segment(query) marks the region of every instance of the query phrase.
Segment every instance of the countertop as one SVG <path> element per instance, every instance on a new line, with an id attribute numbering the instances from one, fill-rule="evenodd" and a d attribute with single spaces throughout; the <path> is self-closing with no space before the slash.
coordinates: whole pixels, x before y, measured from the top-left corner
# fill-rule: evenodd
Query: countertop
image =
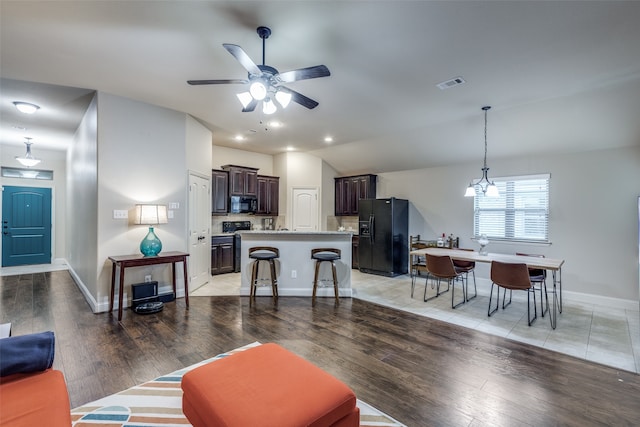
<path id="1" fill-rule="evenodd" d="M 244 234 L 266 234 L 289 235 L 297 235 L 308 234 L 317 235 L 352 235 L 355 233 L 352 231 L 302 231 L 280 230 L 245 230 L 241 231 L 237 231 L 237 233 Z"/>

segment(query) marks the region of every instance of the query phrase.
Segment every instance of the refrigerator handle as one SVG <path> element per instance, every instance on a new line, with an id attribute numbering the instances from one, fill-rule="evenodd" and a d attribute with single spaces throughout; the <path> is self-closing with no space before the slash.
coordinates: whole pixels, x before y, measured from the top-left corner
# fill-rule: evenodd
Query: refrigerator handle
<path id="1" fill-rule="evenodd" d="M 372 214 L 370 214 L 369 221 L 369 233 L 370 243 L 373 244 L 375 239 L 374 234 L 375 236 L 375 216 Z"/>

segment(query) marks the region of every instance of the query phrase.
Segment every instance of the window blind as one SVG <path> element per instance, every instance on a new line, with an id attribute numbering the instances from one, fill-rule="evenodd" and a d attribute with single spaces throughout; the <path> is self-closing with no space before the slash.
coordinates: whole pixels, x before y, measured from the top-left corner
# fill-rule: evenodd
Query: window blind
<path id="1" fill-rule="evenodd" d="M 479 236 L 483 234 L 494 240 L 507 240 L 512 241 L 548 243 L 549 195 L 549 188 L 550 174 L 541 175 L 498 178 L 494 180 L 499 192 L 499 197 L 486 197 L 480 189 L 476 187 L 476 196 L 474 200 L 474 235 Z"/>

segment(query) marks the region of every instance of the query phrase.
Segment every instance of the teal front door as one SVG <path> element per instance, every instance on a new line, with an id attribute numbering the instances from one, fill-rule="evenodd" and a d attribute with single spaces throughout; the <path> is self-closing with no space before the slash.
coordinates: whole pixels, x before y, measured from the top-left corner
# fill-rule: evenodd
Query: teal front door
<path id="1" fill-rule="evenodd" d="M 35 264 L 46 264 L 51 263 L 51 188 L 4 186 L 2 200 L 2 267 Z"/>

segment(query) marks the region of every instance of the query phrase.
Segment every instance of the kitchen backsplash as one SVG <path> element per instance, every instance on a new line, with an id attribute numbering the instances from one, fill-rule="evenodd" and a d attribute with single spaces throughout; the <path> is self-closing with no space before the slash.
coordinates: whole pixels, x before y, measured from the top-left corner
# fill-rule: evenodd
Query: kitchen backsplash
<path id="1" fill-rule="evenodd" d="M 353 231 L 356 235 L 358 232 L 358 223 L 359 219 L 358 216 L 328 216 L 327 219 L 327 231 L 337 231 L 340 227 L 344 227 L 345 231 Z"/>
<path id="2" fill-rule="evenodd" d="M 222 222 L 227 221 L 250 221 L 252 224 L 252 229 L 262 229 L 262 219 L 268 217 L 262 216 L 235 214 L 228 214 L 230 215 L 218 216 L 212 216 L 211 227 L 211 234 L 217 234 L 222 233 Z M 284 227 L 284 216 L 279 216 L 277 217 L 272 217 L 274 222 L 274 229 L 278 229 Z"/>

